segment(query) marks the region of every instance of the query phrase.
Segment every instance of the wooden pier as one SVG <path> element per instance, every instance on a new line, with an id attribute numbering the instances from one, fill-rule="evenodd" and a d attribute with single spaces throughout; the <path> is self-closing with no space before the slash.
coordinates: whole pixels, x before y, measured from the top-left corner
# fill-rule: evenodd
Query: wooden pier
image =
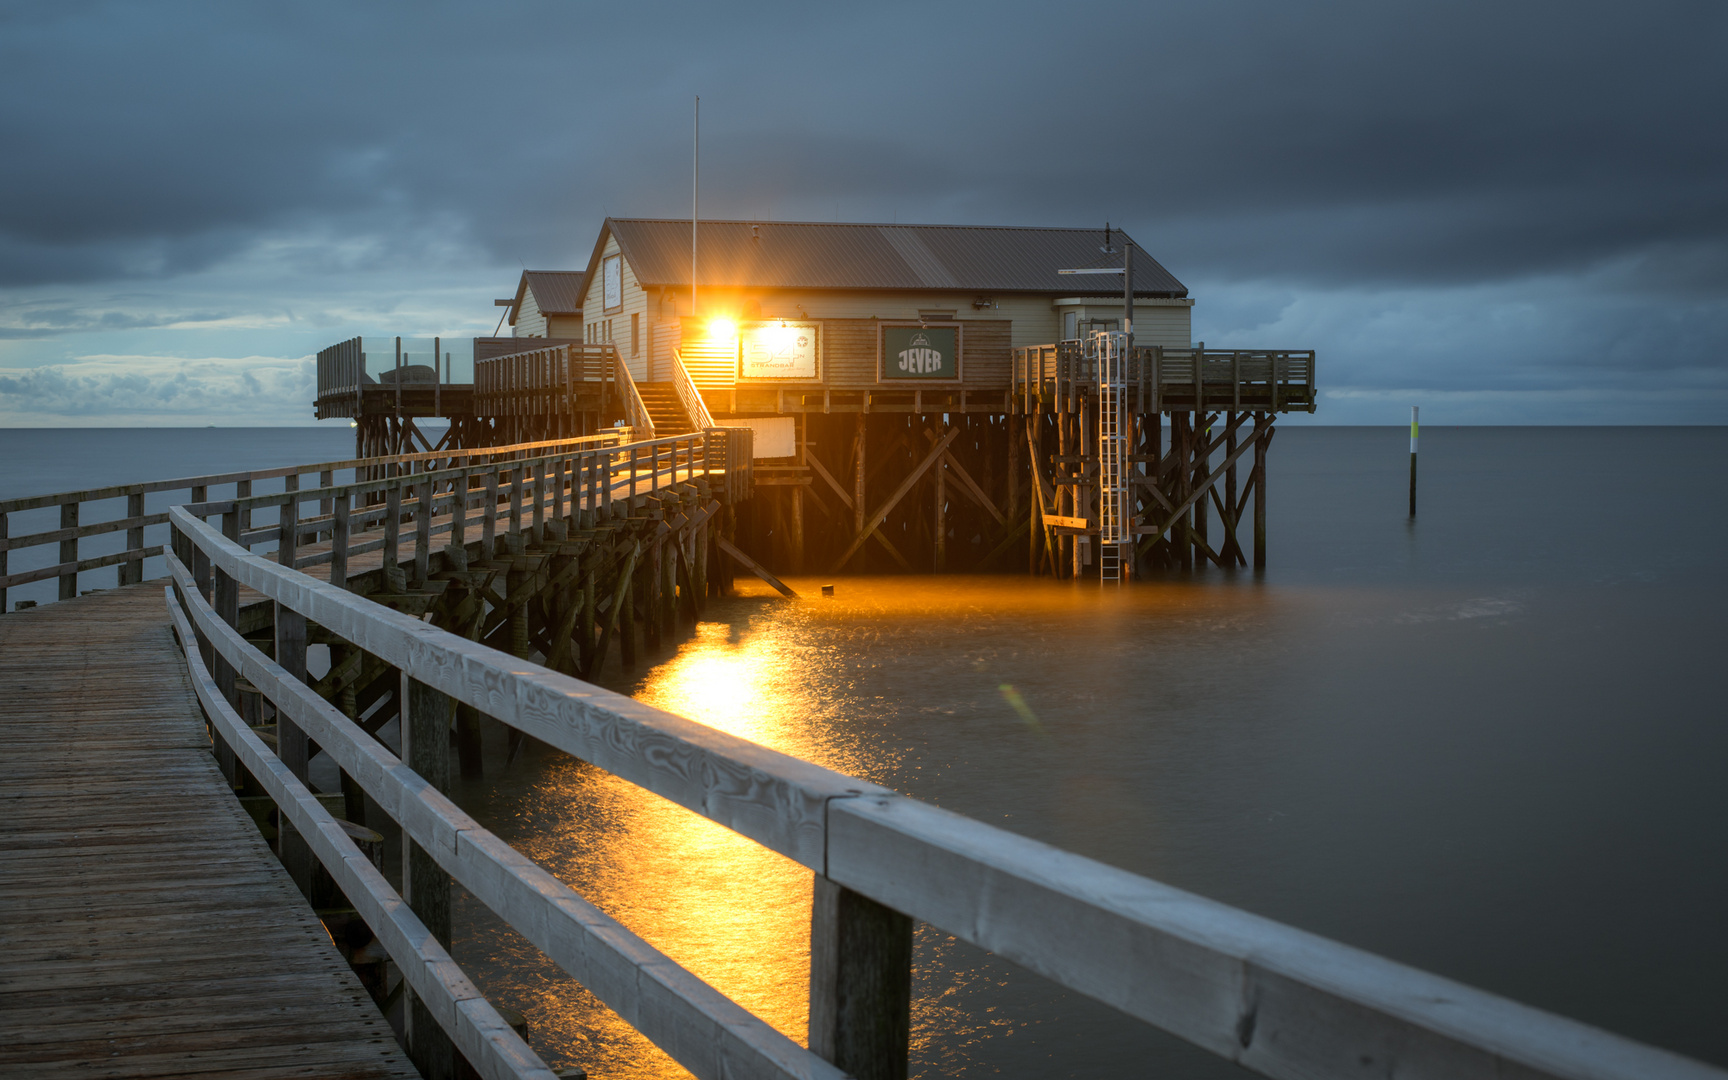
<path id="1" fill-rule="evenodd" d="M 409 1060 L 423 1077 L 555 1080 L 551 1072 L 450 958 L 451 892 L 458 885 L 700 1080 L 904 1080 L 909 1075 L 912 929 L 920 921 L 1258 1073 L 1283 1080 L 1330 1076 L 1511 1076 L 1576 1080 L 1728 1080 L 1727 1072 L 1449 981 L 1015 835 L 606 691 L 580 678 L 626 641 L 670 647 L 727 577 L 703 564 L 728 558 L 724 509 L 750 496 L 749 437 L 708 431 L 636 443 L 608 437 L 283 469 L 284 491 L 256 494 L 247 475 L 167 510 L 169 588 L 145 583 L 0 618 L 0 934 L 0 1074 L 409 1076 L 383 1017 L 399 1015 Z M 469 817 L 447 794 L 473 724 L 501 724 L 663 797 L 805 867 L 812 875 L 809 1032 L 801 1045 L 697 978 Z M 331 944 L 303 897 L 336 901 L 367 956 Z M 403 854 L 399 889 L 354 840 L 393 832 Z M 231 791 L 273 806 L 278 850 L 272 857 Z M 321 753 L 337 768 L 341 791 L 313 791 L 308 763 Z M 383 715 L 401 718 L 400 754 L 378 737 Z M 329 674 L 308 674 L 311 643 L 331 648 Z M 317 1022 L 282 1010 L 301 1000 L 331 1014 Z M 343 959 L 381 974 L 366 985 L 342 971 Z M 77 492 L 41 502 L 79 505 Z"/>
<path id="2" fill-rule="evenodd" d="M 175 1076 L 405 1078 L 417 1075 L 367 993 L 218 770 L 200 709 L 165 617 L 161 584 L 129 586 L 0 619 L 0 1076 L 138 1077 Z"/>

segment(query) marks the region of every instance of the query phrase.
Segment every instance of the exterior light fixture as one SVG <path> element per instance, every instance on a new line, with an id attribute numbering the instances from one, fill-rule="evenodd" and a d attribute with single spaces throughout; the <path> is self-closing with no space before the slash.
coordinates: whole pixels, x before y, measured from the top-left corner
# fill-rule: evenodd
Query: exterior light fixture
<path id="1" fill-rule="evenodd" d="M 731 319 L 720 316 L 711 320 L 708 325 L 708 332 L 711 339 L 732 339 L 736 334 L 736 323 Z"/>

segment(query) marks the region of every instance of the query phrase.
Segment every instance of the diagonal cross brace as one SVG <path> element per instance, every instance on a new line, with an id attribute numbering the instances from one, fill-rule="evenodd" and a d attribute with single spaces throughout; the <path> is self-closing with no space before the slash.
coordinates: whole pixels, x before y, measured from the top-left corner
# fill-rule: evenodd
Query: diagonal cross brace
<path id="1" fill-rule="evenodd" d="M 867 519 L 863 528 L 836 562 L 831 572 L 838 573 L 865 542 L 885 520 L 887 516 L 931 466 L 942 457 L 948 447 L 959 435 L 961 429 L 953 428 L 940 439 L 919 465 L 903 481 L 886 502 Z"/>

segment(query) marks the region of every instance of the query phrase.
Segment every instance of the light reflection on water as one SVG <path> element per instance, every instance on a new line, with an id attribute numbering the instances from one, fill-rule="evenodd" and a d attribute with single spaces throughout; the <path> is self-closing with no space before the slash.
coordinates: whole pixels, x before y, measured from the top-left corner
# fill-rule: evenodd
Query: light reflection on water
<path id="1" fill-rule="evenodd" d="M 907 789 L 909 778 L 949 771 L 920 745 L 932 728 L 983 740 L 982 750 L 1053 749 L 1048 713 L 1073 713 L 1060 686 L 1074 669 L 1043 670 L 1041 638 L 1108 646 L 1125 618 L 1180 622 L 1199 600 L 1190 587 L 1143 588 L 1120 594 L 1020 578 L 924 578 L 845 579 L 835 598 L 819 599 L 816 581 L 796 583 L 808 598 L 793 605 L 744 583 L 739 598 L 719 602 L 674 655 L 619 688 L 650 704 L 829 768 Z M 546 751 L 493 778 L 461 799 L 506 839 L 675 960 L 802 1045 L 806 1037 L 810 876 L 809 871 L 705 819 L 583 763 Z M 552 1060 L 580 1063 L 596 1076 L 681 1076 L 682 1070 L 511 934 L 495 945 L 497 923 L 470 901 L 461 912 L 471 924 L 458 956 L 501 1000 L 530 1014 L 534 1041 Z M 968 1046 L 1036 1022 L 963 1007 L 960 999 L 1003 983 L 1005 973 L 923 926 L 919 930 L 914 1053 L 933 1062 L 964 1060 Z M 1060 816 L 1078 822 L 1121 800 L 1121 782 L 1105 777 L 1076 789 Z M 1252 589 L 1204 599 L 1205 620 L 1214 628 L 1232 625 L 1263 602 Z M 1058 725 L 1064 737 L 1089 742 L 1093 735 Z M 1087 701 L 1106 688 L 1093 686 L 1077 695 Z M 1127 823 L 1117 805 L 1115 827 Z"/>
<path id="2" fill-rule="evenodd" d="M 1728 942 L 1719 913 L 1728 909 L 1728 733 L 1713 675 L 1728 644 L 1728 583 L 1717 546 L 1728 525 L 1728 499 L 1696 498 L 1728 476 L 1728 432 L 1710 431 L 1439 431 L 1425 448 L 1424 520 L 1404 521 L 1406 457 L 1397 431 L 1289 431 L 1281 441 L 1273 498 L 1274 573 L 1140 584 L 1120 594 L 1017 577 L 835 579 L 837 597 L 819 598 L 820 579 L 792 582 L 807 598 L 790 604 L 741 579 L 742 597 L 713 602 L 697 634 L 618 689 L 727 731 L 1140 874 L 1654 1044 L 1728 1065 Z M 561 755 L 531 752 L 505 771 L 495 741 L 487 779 L 457 796 L 484 823 L 664 951 L 802 1044 L 806 997 L 809 873 L 653 796 Z M 914 1070 L 928 1076 L 1242 1076 L 1232 1067 L 921 926 L 914 956 Z M 469 902 L 460 909 L 457 957 L 493 999 L 527 1012 L 534 1046 L 599 1078 L 678 1076 L 678 1068 Z M 1637 491 L 1672 512 L 1655 547 L 1601 526 L 1601 490 Z M 1521 483 L 1506 481 L 1507 461 L 1521 462 Z"/>

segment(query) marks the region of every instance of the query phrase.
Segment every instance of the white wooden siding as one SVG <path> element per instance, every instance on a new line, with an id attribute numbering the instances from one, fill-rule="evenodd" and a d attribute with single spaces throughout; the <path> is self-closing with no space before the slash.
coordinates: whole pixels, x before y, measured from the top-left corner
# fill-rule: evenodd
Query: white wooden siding
<path id="1" fill-rule="evenodd" d="M 518 308 L 517 315 L 513 328 L 514 337 L 548 337 L 547 320 L 540 310 L 531 288 L 524 288 L 522 301 Z"/>
<path id="2" fill-rule="evenodd" d="M 628 257 L 620 260 L 623 307 L 607 314 L 604 305 L 603 273 L 596 272 L 586 284 L 582 304 L 584 315 L 582 326 L 595 326 L 594 341 L 605 341 L 605 324 L 610 320 L 615 344 L 634 378 L 642 382 L 652 378 L 663 381 L 669 377 L 669 368 L 660 363 L 652 374 L 649 370 L 650 342 L 656 331 L 648 297 L 641 287 Z M 639 316 L 642 327 L 642 337 L 639 350 L 633 356 L 631 351 L 630 326 L 632 315 Z M 616 238 L 609 235 L 596 269 L 604 265 L 605 257 L 621 253 Z M 575 335 L 589 341 L 588 335 L 579 328 Z"/>

